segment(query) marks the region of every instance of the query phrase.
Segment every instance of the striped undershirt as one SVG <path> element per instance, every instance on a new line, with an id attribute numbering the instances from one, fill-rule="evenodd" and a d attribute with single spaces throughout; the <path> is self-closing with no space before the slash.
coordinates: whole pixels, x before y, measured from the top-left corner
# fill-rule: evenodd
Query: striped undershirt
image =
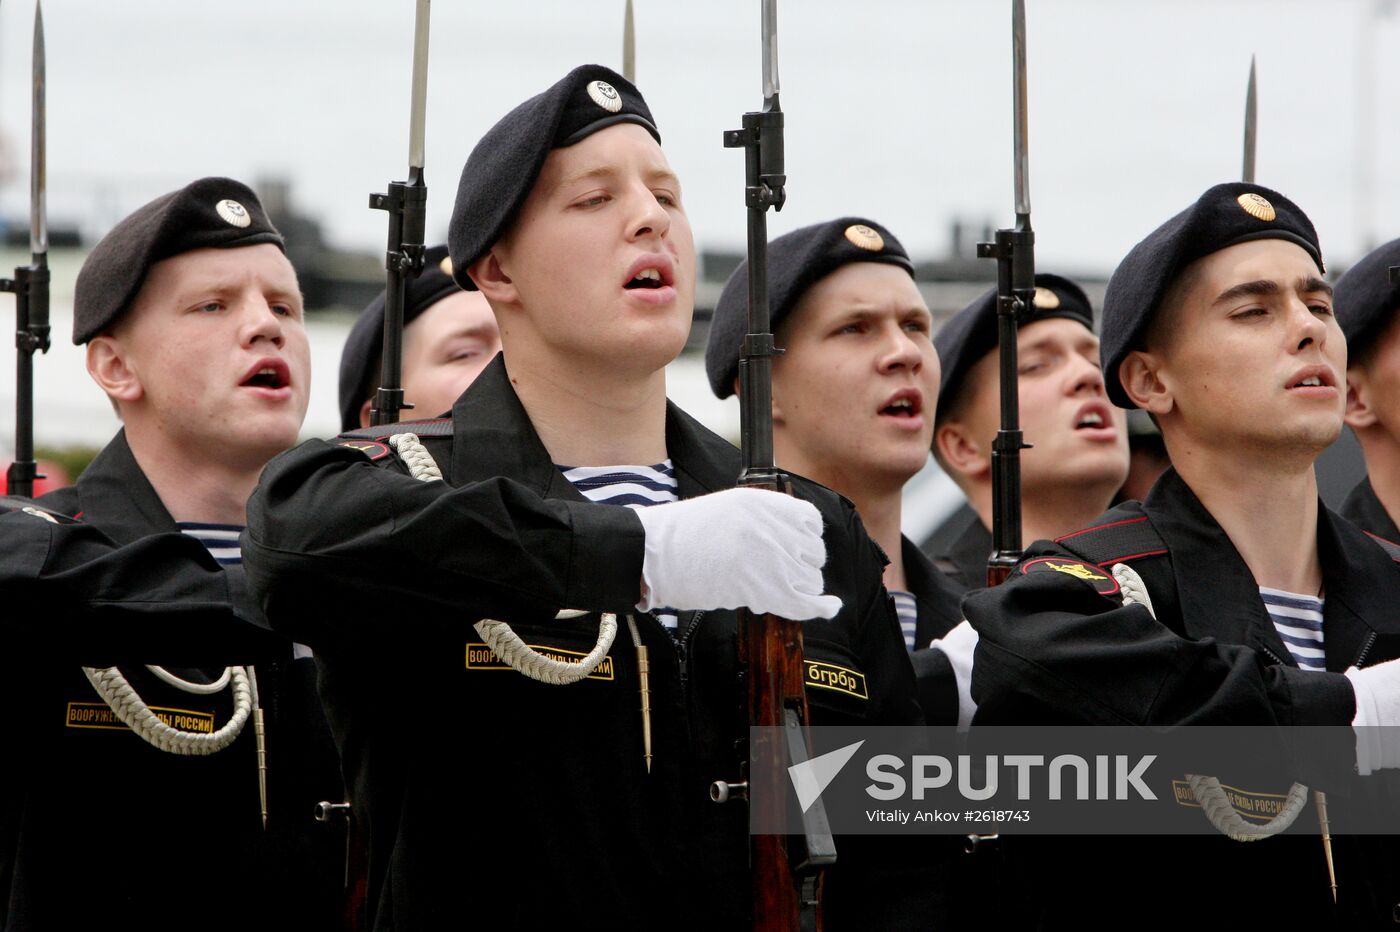
<path id="1" fill-rule="evenodd" d="M 899 622 L 907 650 L 912 652 L 915 648 L 915 641 L 917 625 L 917 605 L 915 597 L 912 593 L 899 590 L 889 590 L 889 595 L 893 599 Z"/>
<path id="2" fill-rule="evenodd" d="M 565 478 L 586 498 L 593 502 L 638 508 L 678 501 L 678 487 L 671 460 L 667 459 L 662 463 L 650 466 L 623 465 L 617 466 L 558 466 Z M 679 627 L 676 609 L 658 608 L 652 612 L 668 629 L 675 630 Z"/>
<path id="3" fill-rule="evenodd" d="M 1265 606 L 1278 633 L 1300 668 L 1305 670 L 1325 671 L 1323 620 L 1324 600 L 1317 597 L 1264 587 L 1258 587 Z"/>
<path id="4" fill-rule="evenodd" d="M 202 542 L 220 565 L 241 565 L 241 552 L 239 542 L 239 536 L 243 530 L 243 526 L 195 522 L 177 522 L 178 530 Z"/>

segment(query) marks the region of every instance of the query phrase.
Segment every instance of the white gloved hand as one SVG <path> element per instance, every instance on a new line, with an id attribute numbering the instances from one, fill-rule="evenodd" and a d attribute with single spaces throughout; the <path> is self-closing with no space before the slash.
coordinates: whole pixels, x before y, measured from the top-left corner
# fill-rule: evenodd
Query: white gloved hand
<path id="1" fill-rule="evenodd" d="M 731 609 L 741 607 L 794 620 L 835 617 L 842 604 L 838 597 L 822 594 L 824 582 L 821 569 L 827 560 L 820 513 L 807 501 L 765 490 L 737 488 L 682 501 L 636 509 L 644 528 L 643 597 L 637 607 L 644 611 L 661 606 L 685 610 Z"/>
<path id="2" fill-rule="evenodd" d="M 978 642 L 978 634 L 965 619 L 940 639 L 934 639 L 928 647 L 937 649 L 945 654 L 954 673 L 958 696 L 958 706 L 957 727 L 964 728 L 970 724 L 977 707 L 971 696 L 970 691 L 974 652 Z"/>
<path id="3" fill-rule="evenodd" d="M 1357 735 L 1357 764 L 1359 774 L 1366 775 L 1376 770 L 1400 767 L 1400 729 L 1393 726 L 1400 726 L 1400 658 L 1376 664 L 1366 668 L 1351 667 L 1344 672 L 1352 684 L 1356 701 L 1356 713 L 1352 723 Z"/>

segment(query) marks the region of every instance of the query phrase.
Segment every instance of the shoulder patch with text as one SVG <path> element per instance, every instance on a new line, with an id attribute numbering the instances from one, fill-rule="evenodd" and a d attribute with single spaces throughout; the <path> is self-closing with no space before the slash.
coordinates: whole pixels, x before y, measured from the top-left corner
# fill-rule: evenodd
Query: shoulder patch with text
<path id="1" fill-rule="evenodd" d="M 824 688 L 840 692 L 865 700 L 869 698 L 865 674 L 843 666 L 804 657 L 805 665 L 805 682 L 808 687 Z"/>
<path id="2" fill-rule="evenodd" d="M 1053 572 L 1073 577 L 1088 582 L 1102 595 L 1112 595 L 1119 592 L 1120 586 L 1111 573 L 1097 566 L 1071 558 L 1045 557 L 1028 561 L 1022 564 L 1020 570 L 1022 574 Z"/>

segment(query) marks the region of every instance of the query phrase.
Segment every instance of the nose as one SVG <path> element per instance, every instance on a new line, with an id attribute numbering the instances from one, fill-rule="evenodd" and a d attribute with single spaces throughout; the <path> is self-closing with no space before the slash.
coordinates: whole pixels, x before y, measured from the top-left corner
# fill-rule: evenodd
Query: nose
<path id="1" fill-rule="evenodd" d="M 1104 378 L 1099 363 L 1079 353 L 1073 353 L 1072 357 L 1071 368 L 1066 386 L 1068 394 L 1073 397 L 1083 394 L 1098 396 L 1104 396 Z"/>
<path id="2" fill-rule="evenodd" d="M 629 239 L 635 241 L 650 236 L 663 237 L 669 232 L 671 221 L 670 214 L 657 198 L 650 188 L 639 180 L 634 187 L 630 197 L 635 203 L 633 218 L 629 223 Z"/>
<path id="3" fill-rule="evenodd" d="M 916 373 L 922 369 L 924 362 L 923 352 L 914 335 L 907 331 L 900 321 L 889 321 L 885 327 L 885 337 L 878 363 L 879 370 L 883 373 L 890 373 L 905 370 Z"/>
<path id="4" fill-rule="evenodd" d="M 1328 329 L 1327 320 L 1314 311 L 1307 303 L 1299 298 L 1295 298 L 1290 303 L 1290 316 L 1291 330 L 1290 341 L 1295 347 L 1295 352 L 1300 351 L 1314 344 L 1321 345 L 1325 340 Z"/>
<path id="5" fill-rule="evenodd" d="M 284 344 L 284 318 L 267 298 L 260 294 L 248 295 L 243 302 L 243 341 L 246 346 L 253 346 L 262 341 L 266 341 L 279 348 Z"/>

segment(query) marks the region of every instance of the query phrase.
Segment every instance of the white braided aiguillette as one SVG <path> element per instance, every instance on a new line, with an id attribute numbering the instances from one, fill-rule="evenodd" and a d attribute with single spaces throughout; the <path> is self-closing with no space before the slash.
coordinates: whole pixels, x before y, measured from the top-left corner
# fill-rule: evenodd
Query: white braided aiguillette
<path id="1" fill-rule="evenodd" d="M 1216 777 L 1187 774 L 1188 782 L 1197 801 L 1213 826 L 1228 837 L 1239 842 L 1256 841 L 1285 831 L 1291 826 L 1306 804 L 1309 789 L 1301 783 L 1293 783 L 1281 810 L 1267 822 L 1258 824 L 1247 822 L 1232 805 L 1225 790 Z M 1144 581 L 1136 571 L 1124 563 L 1113 565 L 1111 572 L 1122 591 L 1123 605 L 1140 604 L 1155 618 L 1155 613 Z"/>
<path id="2" fill-rule="evenodd" d="M 599 637 L 592 650 L 577 662 L 562 661 L 543 655 L 524 643 L 506 622 L 486 618 L 474 624 L 474 628 L 487 646 L 500 660 L 527 677 L 550 685 L 566 685 L 580 681 L 595 671 L 610 651 L 617 632 L 617 619 L 614 613 L 603 613 L 600 619 Z M 442 481 L 441 470 L 418 436 L 410 431 L 390 436 L 389 442 L 409 469 L 411 477 L 421 481 Z M 557 619 L 578 617 L 587 613 L 568 609 L 558 612 Z"/>

